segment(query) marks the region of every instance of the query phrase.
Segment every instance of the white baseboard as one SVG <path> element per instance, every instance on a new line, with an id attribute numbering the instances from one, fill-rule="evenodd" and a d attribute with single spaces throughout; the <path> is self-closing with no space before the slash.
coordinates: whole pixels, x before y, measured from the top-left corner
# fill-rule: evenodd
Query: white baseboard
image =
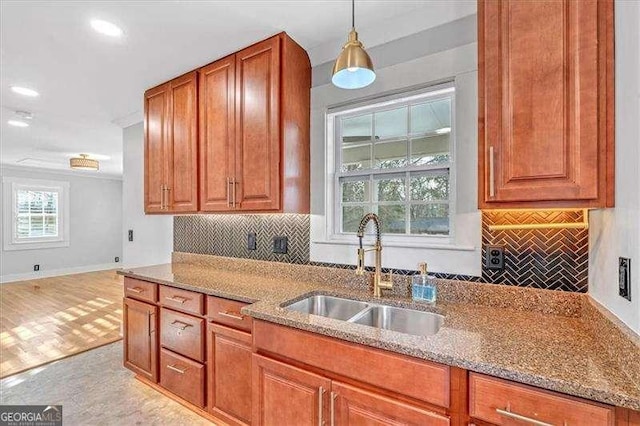
<path id="1" fill-rule="evenodd" d="M 66 275 L 89 272 L 113 269 L 118 269 L 122 267 L 122 263 L 108 263 L 106 264 L 101 264 L 66 268 L 51 270 L 26 273 L 1 275 L 0 278 L 0 284 L 18 281 L 30 280 L 44 278 Z"/>

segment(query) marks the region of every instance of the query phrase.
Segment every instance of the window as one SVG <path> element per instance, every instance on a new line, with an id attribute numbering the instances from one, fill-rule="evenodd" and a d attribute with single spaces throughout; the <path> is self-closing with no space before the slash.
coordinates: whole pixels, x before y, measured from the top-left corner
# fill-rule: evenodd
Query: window
<path id="1" fill-rule="evenodd" d="M 5 211 L 5 245 L 5 250 L 58 247 L 69 245 L 68 230 L 66 216 L 68 211 L 66 196 L 68 189 L 68 182 L 43 181 L 15 178 L 4 178 L 4 184 L 5 200 L 4 204 L 9 211 Z"/>
<path id="2" fill-rule="evenodd" d="M 388 234 L 416 236 L 449 237 L 452 231 L 451 221 L 452 209 L 451 178 L 454 161 L 452 155 L 454 87 L 440 87 L 436 89 L 359 107 L 329 114 L 335 137 L 335 187 L 334 192 L 335 214 L 334 225 L 336 234 L 355 233 L 363 214 L 373 212 L 379 214 L 382 224 L 382 232 Z"/>

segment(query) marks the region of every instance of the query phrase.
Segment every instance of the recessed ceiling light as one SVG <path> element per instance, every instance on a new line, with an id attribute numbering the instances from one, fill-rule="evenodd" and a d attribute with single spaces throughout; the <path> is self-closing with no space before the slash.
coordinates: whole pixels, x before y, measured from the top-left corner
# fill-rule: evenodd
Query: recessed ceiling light
<path id="1" fill-rule="evenodd" d="M 94 19 L 90 22 L 93 29 L 98 32 L 105 35 L 112 37 L 118 37 L 122 35 L 123 31 L 120 27 L 110 22 L 98 19 Z"/>
<path id="2" fill-rule="evenodd" d="M 12 86 L 11 89 L 13 92 L 26 96 L 31 97 L 35 97 L 40 96 L 38 92 L 32 89 L 18 86 Z"/>
<path id="3" fill-rule="evenodd" d="M 449 127 L 444 127 L 436 130 L 434 131 L 438 134 L 446 134 L 451 132 L 451 128 Z"/>
<path id="4" fill-rule="evenodd" d="M 19 127 L 28 127 L 29 125 L 29 123 L 23 121 L 17 120 L 8 120 L 7 123 L 12 126 Z"/>

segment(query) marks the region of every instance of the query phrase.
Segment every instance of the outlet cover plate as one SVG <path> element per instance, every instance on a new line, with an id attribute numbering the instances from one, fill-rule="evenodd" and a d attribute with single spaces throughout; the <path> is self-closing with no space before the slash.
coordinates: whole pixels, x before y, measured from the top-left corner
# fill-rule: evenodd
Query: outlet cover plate
<path id="1" fill-rule="evenodd" d="M 631 301 L 631 259 L 627 258 L 619 257 L 619 295 L 627 300 Z"/>
<path id="2" fill-rule="evenodd" d="M 273 239 L 273 253 L 280 254 L 286 254 L 288 251 L 288 238 L 285 236 L 275 236 Z"/>
<path id="3" fill-rule="evenodd" d="M 504 247 L 496 245 L 487 245 L 485 248 L 485 268 L 492 270 L 504 270 Z"/>

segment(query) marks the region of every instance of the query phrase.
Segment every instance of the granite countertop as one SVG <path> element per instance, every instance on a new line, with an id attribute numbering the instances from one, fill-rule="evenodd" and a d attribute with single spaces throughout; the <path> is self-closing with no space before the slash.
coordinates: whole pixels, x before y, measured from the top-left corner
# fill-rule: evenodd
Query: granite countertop
<path id="1" fill-rule="evenodd" d="M 393 296 L 375 300 L 365 288 L 330 284 L 301 275 L 266 272 L 231 270 L 207 265 L 173 263 L 121 271 L 123 275 L 230 299 L 250 303 L 242 312 L 255 318 L 436 362 L 622 407 L 640 410 L 640 365 L 626 365 L 604 348 L 582 318 L 527 310 L 447 301 L 439 301 L 435 306 L 413 301 L 409 297 Z M 283 306 L 313 294 L 324 294 L 436 312 L 446 316 L 438 334 L 429 337 L 415 336 L 288 310 Z"/>

